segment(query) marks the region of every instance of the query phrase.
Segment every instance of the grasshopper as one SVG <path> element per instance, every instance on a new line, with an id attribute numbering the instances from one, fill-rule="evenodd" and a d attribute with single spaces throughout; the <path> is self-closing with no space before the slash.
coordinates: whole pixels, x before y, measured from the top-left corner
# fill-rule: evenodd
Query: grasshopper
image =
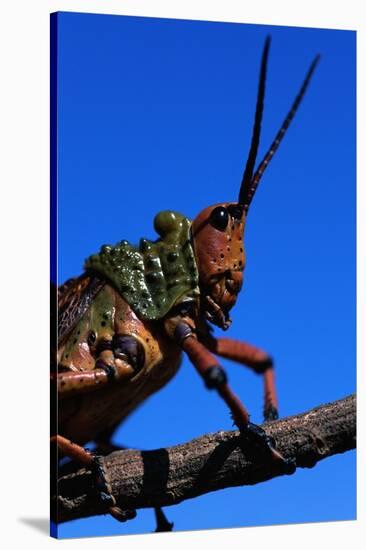
<path id="1" fill-rule="evenodd" d="M 154 226 L 159 238 L 153 241 L 141 239 L 137 247 L 124 240 L 114 245 L 103 245 L 99 252 L 86 259 L 84 273 L 60 286 L 58 290 L 58 345 L 51 382 L 57 386 L 58 404 L 58 431 L 51 437 L 61 454 L 93 469 L 101 497 L 109 513 L 122 522 L 135 516 L 135 511 L 120 509 L 106 479 L 100 454 L 92 454 L 82 447 L 90 440 L 106 452 L 113 447 L 110 442 L 114 430 L 142 401 L 165 385 L 177 373 L 184 352 L 208 389 L 214 389 L 227 405 L 243 439 L 289 474 L 297 468 L 292 459 L 286 459 L 275 449 L 275 443 L 262 428 L 250 422 L 248 411 L 230 387 L 226 373 L 215 356 L 227 358 L 246 366 L 264 377 L 264 421 L 278 419 L 278 410 L 273 361 L 266 352 L 248 343 L 212 336 L 212 324 L 226 331 L 231 324 L 230 313 L 242 287 L 245 256 L 243 240 L 248 211 L 263 174 L 280 144 L 302 100 L 320 56 L 312 62 L 299 91 L 273 142 L 255 171 L 263 111 L 270 38 L 266 38 L 262 55 L 257 99 L 251 144 L 237 200 L 208 206 L 192 221 L 175 211 L 162 211 L 155 216 Z M 157 517 L 161 519 L 163 513 L 158 508 Z"/>

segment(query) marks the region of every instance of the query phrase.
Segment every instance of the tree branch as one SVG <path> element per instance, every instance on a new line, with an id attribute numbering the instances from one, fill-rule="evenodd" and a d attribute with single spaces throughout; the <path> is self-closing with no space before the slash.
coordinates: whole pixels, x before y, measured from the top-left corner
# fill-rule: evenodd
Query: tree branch
<path id="1" fill-rule="evenodd" d="M 208 434 L 181 445 L 152 451 L 125 450 L 113 452 L 104 459 L 105 470 L 118 504 L 125 509 L 133 509 L 172 505 L 197 496 L 226 487 L 257 484 L 283 474 L 276 466 L 255 455 L 243 442 L 238 431 L 219 432 Z M 356 399 L 354 395 L 338 401 L 318 407 L 302 414 L 267 423 L 262 426 L 276 441 L 278 450 L 286 457 L 294 457 L 299 467 L 310 468 L 324 458 L 356 448 Z M 62 470 L 58 485 L 59 494 L 53 497 L 54 513 L 60 522 L 105 513 L 97 497 L 92 473 L 84 468 L 70 471 L 70 467 Z"/>

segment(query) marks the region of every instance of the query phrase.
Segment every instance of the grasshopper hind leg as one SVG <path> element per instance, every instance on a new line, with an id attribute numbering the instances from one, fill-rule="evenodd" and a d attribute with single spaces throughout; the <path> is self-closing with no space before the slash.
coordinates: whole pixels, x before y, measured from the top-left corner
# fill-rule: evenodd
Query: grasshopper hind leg
<path id="1" fill-rule="evenodd" d="M 127 447 L 116 445 L 112 442 L 112 438 L 115 431 L 118 425 L 119 424 L 100 433 L 96 439 L 96 452 L 99 454 L 106 455 L 112 452 L 125 449 Z M 155 514 L 156 526 L 155 532 L 171 532 L 173 529 L 174 523 L 169 521 L 161 507 L 155 507 L 154 510 Z"/>
<path id="2" fill-rule="evenodd" d="M 135 510 L 124 510 L 117 506 L 116 501 L 114 497 L 104 469 L 103 460 L 103 456 L 92 454 L 81 446 L 59 435 L 51 437 L 51 444 L 55 444 L 63 455 L 69 458 L 75 462 L 90 469 L 94 473 L 96 486 L 100 500 L 106 508 L 106 512 L 110 513 L 117 521 L 124 522 L 137 516 Z"/>

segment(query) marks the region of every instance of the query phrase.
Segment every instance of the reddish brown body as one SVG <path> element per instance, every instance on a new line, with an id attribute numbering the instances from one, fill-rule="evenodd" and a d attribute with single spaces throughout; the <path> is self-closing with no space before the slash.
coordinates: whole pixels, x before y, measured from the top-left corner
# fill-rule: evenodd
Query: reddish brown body
<path id="1" fill-rule="evenodd" d="M 121 378 L 119 383 L 115 385 L 105 384 L 103 379 L 100 387 L 96 383 L 92 391 L 85 383 L 85 375 L 95 375 L 95 352 L 89 349 L 86 334 L 71 359 L 70 370 L 76 374 L 67 379 L 66 373 L 59 376 L 59 433 L 81 445 L 89 441 L 98 439 L 98 435 L 117 425 L 140 403 L 167 383 L 174 375 L 179 367 L 181 352 L 172 346 L 169 338 L 164 331 L 161 323 L 156 324 L 143 322 L 138 318 L 130 307 L 111 286 L 106 285 L 102 291 L 110 294 L 114 304 L 113 331 L 109 329 L 100 335 L 101 339 L 112 340 L 113 334 L 129 334 L 138 339 L 144 349 L 145 355 L 144 363 L 140 371 L 135 376 L 132 368 L 120 361 Z M 105 351 L 102 355 L 106 362 L 112 364 L 113 360 L 112 352 Z M 59 352 L 62 356 L 62 347 Z"/>
<path id="2" fill-rule="evenodd" d="M 78 320 L 60 341 L 58 352 L 58 367 L 57 381 L 59 401 L 57 441 L 62 452 L 88 465 L 91 457 L 75 444 L 83 445 L 89 441 L 96 441 L 98 445 L 104 445 L 116 426 L 145 399 L 165 385 L 176 373 L 181 362 L 182 350 L 186 353 L 209 388 L 216 388 L 231 410 L 235 422 L 242 430 L 248 425 L 249 414 L 230 388 L 223 372 L 212 352 L 248 365 L 265 376 L 265 416 L 270 418 L 277 413 L 277 401 L 273 378 L 272 362 L 266 353 L 253 346 L 228 339 L 217 339 L 211 336 L 208 320 L 226 329 L 230 323 L 229 313 L 241 288 L 245 258 L 243 240 L 245 213 L 233 203 L 208 207 L 196 217 L 191 226 L 191 237 L 198 268 L 200 292 L 189 297 L 182 296 L 168 314 L 158 321 L 142 321 L 112 284 L 106 281 L 99 283 L 92 274 L 83 276 L 60 288 L 59 305 L 63 312 L 68 303 L 77 308 L 87 292 L 93 292 L 93 299 Z M 272 448 L 273 459 L 283 461 L 282 457 Z M 73 318 L 71 306 L 70 311 L 66 308 L 67 317 Z"/>
<path id="3" fill-rule="evenodd" d="M 97 477 L 104 482 L 102 494 L 109 499 L 109 511 L 120 520 L 128 519 L 123 511 L 117 507 L 104 476 L 102 467 L 80 446 L 91 440 L 101 443 L 108 443 L 114 428 L 146 398 L 166 384 L 178 370 L 183 350 L 209 389 L 215 389 L 227 405 L 245 440 L 279 463 L 287 473 L 294 472 L 295 465 L 278 453 L 263 429 L 250 423 L 248 412 L 229 386 L 226 374 L 214 354 L 233 360 L 249 367 L 264 377 L 264 420 L 276 419 L 278 415 L 272 360 L 265 352 L 247 343 L 212 336 L 209 323 L 226 330 L 231 322 L 229 314 L 242 287 L 245 256 L 243 241 L 247 212 L 262 175 L 283 137 L 305 92 L 318 59 L 313 61 L 302 86 L 281 128 L 255 173 L 254 168 L 259 141 L 269 43 L 267 38 L 263 53 L 252 142 L 237 202 L 227 202 L 207 207 L 191 222 L 175 212 L 161 212 L 155 227 L 162 238 L 154 243 L 143 240 L 144 256 L 138 254 L 123 242 L 112 250 L 110 246 L 104 246 L 103 255 L 92 258 L 90 271 L 60 289 L 59 304 L 61 317 L 57 372 L 52 375 L 57 384 L 59 399 L 59 414 L 58 433 L 54 439 L 64 454 L 88 466 L 97 467 Z M 118 292 L 119 276 L 123 271 L 121 248 L 129 259 L 135 258 L 129 267 L 134 273 L 126 282 L 135 284 L 143 299 L 142 306 L 148 308 L 149 292 L 135 273 L 151 268 L 147 275 L 157 294 L 164 287 L 155 286 L 164 272 L 162 264 L 171 278 L 165 288 L 168 293 L 169 284 L 183 290 L 169 302 L 169 310 L 153 321 L 136 313 L 140 304 L 136 301 L 133 309 L 133 287 L 127 285 L 125 292 L 132 297 L 132 306 L 123 296 L 123 284 Z M 106 263 L 113 280 L 98 273 Z M 190 282 L 198 280 L 198 287 L 189 287 Z M 164 252 L 164 237 L 169 251 Z M 117 273 L 113 265 L 120 262 Z M 158 300 L 154 307 L 161 308 Z"/>

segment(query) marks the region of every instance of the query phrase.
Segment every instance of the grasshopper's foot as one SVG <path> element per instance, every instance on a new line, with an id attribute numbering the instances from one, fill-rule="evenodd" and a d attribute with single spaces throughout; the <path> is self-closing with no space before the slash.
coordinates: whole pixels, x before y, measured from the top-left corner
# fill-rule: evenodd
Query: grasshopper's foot
<path id="1" fill-rule="evenodd" d="M 123 510 L 118 506 L 116 504 L 116 500 L 112 493 L 111 487 L 106 478 L 103 463 L 103 457 L 97 455 L 93 457 L 93 468 L 96 478 L 96 486 L 99 492 L 99 498 L 108 513 L 109 513 L 116 519 L 121 522 L 127 521 L 136 517 L 136 510 Z"/>
<path id="2" fill-rule="evenodd" d="M 156 507 L 155 510 L 156 522 L 157 526 L 156 527 L 155 532 L 171 532 L 173 529 L 174 523 L 168 521 L 163 511 L 160 507 Z"/>
<path id="3" fill-rule="evenodd" d="M 271 404 L 267 407 L 265 407 L 264 412 L 264 420 L 265 422 L 275 420 L 277 420 L 279 417 L 278 409 Z"/>
<path id="4" fill-rule="evenodd" d="M 296 468 L 296 461 L 291 458 L 285 458 L 280 452 L 276 450 L 276 444 L 274 439 L 270 436 L 259 426 L 250 422 L 245 426 L 239 428 L 241 435 L 245 442 L 252 448 L 254 452 L 266 460 L 277 463 L 283 472 L 284 473 L 289 475 L 295 472 Z"/>

